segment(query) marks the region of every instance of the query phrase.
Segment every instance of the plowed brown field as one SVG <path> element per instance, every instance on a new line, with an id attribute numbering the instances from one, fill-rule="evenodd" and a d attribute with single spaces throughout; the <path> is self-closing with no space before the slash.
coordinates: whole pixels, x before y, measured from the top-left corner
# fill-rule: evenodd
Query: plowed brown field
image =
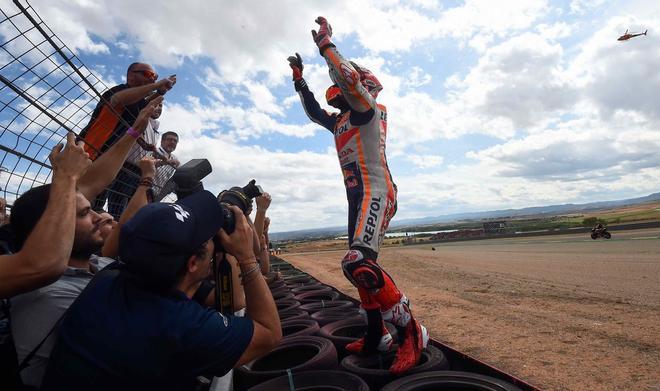
<path id="1" fill-rule="evenodd" d="M 413 303 L 413 313 L 429 328 L 432 337 L 542 388 L 552 390 L 660 390 L 660 228 L 630 231 L 612 231 L 613 239 L 592 241 L 586 234 L 486 240 L 390 248 L 382 249 L 379 261 Z M 285 260 L 354 297 L 358 294 L 341 273 L 340 263 L 344 250 L 281 255 Z"/>

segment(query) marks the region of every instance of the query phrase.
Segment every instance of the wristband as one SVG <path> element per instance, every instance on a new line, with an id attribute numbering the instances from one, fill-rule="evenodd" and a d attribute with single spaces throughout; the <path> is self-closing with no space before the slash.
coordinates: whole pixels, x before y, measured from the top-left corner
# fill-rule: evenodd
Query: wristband
<path id="1" fill-rule="evenodd" d="M 250 262 L 252 263 L 239 264 L 240 269 L 241 268 L 241 272 L 238 277 L 242 277 L 243 275 L 247 275 L 251 270 L 250 268 L 248 272 L 243 272 L 242 270 L 247 269 L 247 266 L 252 265 L 256 265 L 252 267 L 252 269 L 258 265 L 259 265 L 258 262 Z M 244 267 L 241 267 L 242 265 Z"/>
<path id="2" fill-rule="evenodd" d="M 154 185 L 154 178 L 152 177 L 144 177 L 140 179 L 139 186 L 153 187 Z"/>
<path id="3" fill-rule="evenodd" d="M 260 269 L 258 265 L 255 265 L 254 267 L 245 273 L 242 273 L 241 277 L 242 279 L 242 284 L 245 285 L 245 284 L 253 279 L 255 279 L 254 278 L 247 280 L 246 278 L 251 274 L 259 270 Z"/>
<path id="4" fill-rule="evenodd" d="M 127 134 L 136 139 L 140 137 L 141 136 L 141 132 L 139 132 L 132 127 L 129 127 L 126 132 Z"/>

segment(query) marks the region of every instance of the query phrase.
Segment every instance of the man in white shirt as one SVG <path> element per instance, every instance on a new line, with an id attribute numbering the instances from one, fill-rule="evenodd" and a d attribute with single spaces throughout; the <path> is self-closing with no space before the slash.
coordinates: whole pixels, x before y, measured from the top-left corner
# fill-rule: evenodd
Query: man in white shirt
<path id="1" fill-rule="evenodd" d="M 169 131 L 162 134 L 160 146 L 157 150 L 158 158 L 164 157 L 167 160 L 161 160 L 156 164 L 157 170 L 154 186 L 154 193 L 159 193 L 165 184 L 174 174 L 180 163 L 173 153 L 176 149 L 179 139 L 178 134 L 171 131 Z"/>
<path id="2" fill-rule="evenodd" d="M 126 160 L 129 163 L 138 166 L 141 159 L 151 153 L 157 150 L 156 143 L 159 124 L 158 118 L 161 116 L 163 107 L 162 103 L 156 107 L 152 115 L 149 119 L 147 126 L 141 137 L 142 141 L 139 140 L 132 148 Z"/>

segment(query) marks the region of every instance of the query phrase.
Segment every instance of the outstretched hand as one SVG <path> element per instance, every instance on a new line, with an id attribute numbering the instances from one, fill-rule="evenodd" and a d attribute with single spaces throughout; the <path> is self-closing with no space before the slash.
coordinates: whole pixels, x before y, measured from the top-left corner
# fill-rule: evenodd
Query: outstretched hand
<path id="1" fill-rule="evenodd" d="M 156 171 L 156 165 L 157 159 L 149 156 L 145 156 L 137 163 L 141 171 L 141 175 L 144 179 L 144 177 L 154 178 Z"/>
<path id="2" fill-rule="evenodd" d="M 292 69 L 293 81 L 298 80 L 302 78 L 302 74 L 303 68 L 304 68 L 302 58 L 296 51 L 295 56 L 289 56 L 288 59 L 289 65 Z"/>
<path id="3" fill-rule="evenodd" d="M 76 142 L 74 133 L 68 131 L 66 146 L 61 143 L 55 146 L 49 155 L 49 160 L 51 164 L 54 176 L 62 175 L 71 177 L 75 180 L 79 180 L 91 164 L 89 154 L 85 152 L 82 141 Z"/>
<path id="4" fill-rule="evenodd" d="M 271 197 L 269 193 L 265 192 L 262 195 L 257 197 L 256 200 L 257 210 L 260 211 L 258 210 L 266 211 L 269 207 L 271 203 Z"/>
<path id="5" fill-rule="evenodd" d="M 176 75 L 172 75 L 168 77 L 160 80 L 156 83 L 157 85 L 157 89 L 160 94 L 164 94 L 171 89 L 176 84 L 177 78 L 176 80 Z"/>
<path id="6" fill-rule="evenodd" d="M 312 29 L 312 35 L 314 40 L 322 55 L 324 50 L 329 46 L 333 45 L 330 39 L 332 35 L 332 27 L 324 17 L 320 16 L 314 21 L 320 26 L 318 32 Z"/>
<path id="7" fill-rule="evenodd" d="M 160 105 L 163 101 L 164 97 L 162 96 L 158 96 L 152 100 L 141 110 L 132 126 L 132 128 L 142 134 L 146 128 L 149 119 L 155 111 L 156 107 Z"/>

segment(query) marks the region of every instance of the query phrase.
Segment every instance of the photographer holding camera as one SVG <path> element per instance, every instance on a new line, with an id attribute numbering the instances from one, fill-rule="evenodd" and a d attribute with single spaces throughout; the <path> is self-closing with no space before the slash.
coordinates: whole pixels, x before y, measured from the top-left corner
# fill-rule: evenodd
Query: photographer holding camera
<path id="1" fill-rule="evenodd" d="M 53 352 L 44 382 L 44 390 L 109 389 L 181 389 L 194 384 L 196 376 L 212 374 L 218 376 L 267 352 L 278 344 L 282 335 L 276 306 L 263 278 L 253 252 L 253 232 L 240 207 L 222 204 L 209 191 L 197 191 L 174 204 L 154 203 L 143 207 L 120 229 L 119 254 L 126 267 L 100 272 L 69 310 L 61 325 L 58 342 Z M 214 250 L 214 237 L 226 251 L 235 256 L 241 270 L 248 317 L 224 316 L 218 312 L 201 306 L 190 298 L 210 272 Z"/>

